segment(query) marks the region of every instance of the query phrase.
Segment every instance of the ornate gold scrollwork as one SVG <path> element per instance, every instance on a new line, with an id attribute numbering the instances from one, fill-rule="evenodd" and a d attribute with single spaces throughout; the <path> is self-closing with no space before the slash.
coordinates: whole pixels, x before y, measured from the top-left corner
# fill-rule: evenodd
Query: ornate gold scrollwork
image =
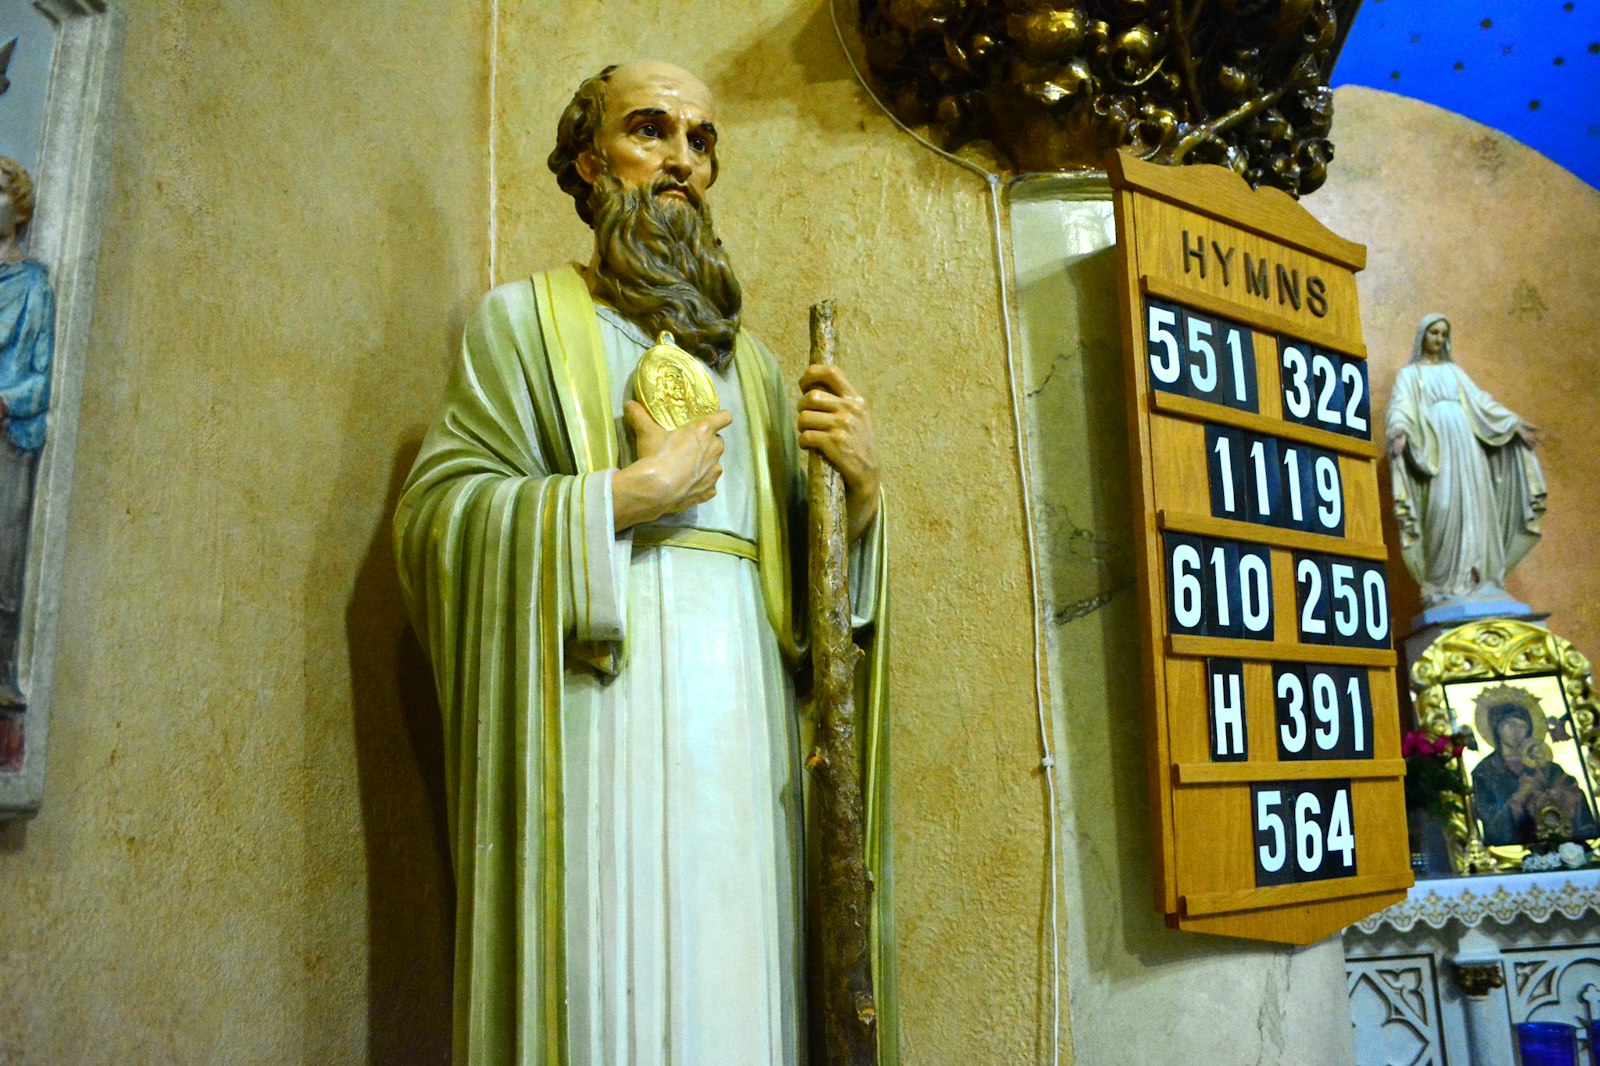
<path id="1" fill-rule="evenodd" d="M 1487 996 L 1491 990 L 1504 987 L 1505 983 L 1503 968 L 1499 961 L 1489 962 L 1480 962 L 1452 963 L 1452 969 L 1458 986 L 1464 995 L 1470 998 L 1482 998 Z"/>
<path id="2" fill-rule="evenodd" d="M 1440 636 L 1411 667 L 1419 726 L 1433 737 L 1448 736 L 1466 722 L 1457 720 L 1447 700 L 1447 686 L 1456 683 L 1555 675 L 1559 680 L 1572 721 L 1574 736 L 1592 780 L 1600 773 L 1600 706 L 1592 690 L 1589 661 L 1569 642 L 1543 627 L 1513 620 L 1489 620 L 1459 627 Z M 1470 813 L 1463 811 L 1453 815 L 1444 827 L 1457 873 L 1479 873 L 1518 866 L 1523 848 L 1485 848 Z M 1471 799 L 1471 781 L 1463 776 L 1462 793 Z"/>
<path id="3" fill-rule="evenodd" d="M 936 126 L 949 147 L 988 140 L 1021 171 L 1095 168 L 1114 147 L 1160 163 L 1206 162 L 1229 166 L 1254 185 L 1270 185 L 1298 196 L 1322 185 L 1332 153 L 1329 75 L 1358 0 L 859 0 L 869 66 L 902 121 Z"/>

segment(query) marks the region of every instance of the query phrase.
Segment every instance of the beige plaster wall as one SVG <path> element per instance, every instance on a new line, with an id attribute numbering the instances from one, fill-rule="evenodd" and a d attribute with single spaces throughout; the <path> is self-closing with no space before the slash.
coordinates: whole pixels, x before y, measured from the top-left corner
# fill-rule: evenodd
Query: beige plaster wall
<path id="1" fill-rule="evenodd" d="M 1547 432 L 1541 456 L 1550 492 L 1543 541 L 1510 576 L 1508 589 L 1539 611 L 1550 611 L 1549 626 L 1592 658 L 1600 656 L 1600 533 L 1593 517 L 1594 486 L 1600 482 L 1600 423 L 1594 414 L 1594 301 L 1600 285 L 1600 192 L 1533 150 L 1468 118 L 1407 98 L 1352 86 L 1336 92 L 1334 137 L 1338 152 L 1326 185 L 1304 203 L 1339 235 L 1368 245 L 1368 267 L 1358 278 L 1376 416 L 1380 421 L 1395 374 L 1408 358 L 1418 320 L 1434 310 L 1451 318 L 1456 360 L 1482 388 Z M 1394 557 L 1396 629 L 1403 635 L 1418 609 L 1416 587 Z"/>
<path id="2" fill-rule="evenodd" d="M 1052 712 L 1058 747 L 1061 863 L 1072 1045 L 1076 1062 L 1101 1066 L 1144 1066 L 1152 1062 L 1237 1066 L 1264 1063 L 1348 1066 L 1352 1056 L 1342 948 L 1336 936 L 1302 948 L 1173 931 L 1154 906 L 1154 865 L 1131 503 L 1131 477 L 1114 225 L 1109 186 L 1103 175 L 1026 178 L 1010 187 L 1016 301 L 1029 424 L 1029 480 L 1037 522 L 1049 635 Z"/>
<path id="3" fill-rule="evenodd" d="M 502 280 L 588 254 L 589 235 L 545 168 L 557 117 L 579 80 L 608 63 L 653 54 L 699 73 L 717 96 L 722 176 L 712 195 L 720 228 L 747 289 L 746 321 L 768 340 L 793 376 L 806 362 L 808 304 L 831 295 L 839 305 L 842 362 L 874 405 L 892 507 L 896 878 L 906 1062 L 920 1064 L 1045 1061 L 1049 1042 L 1048 961 L 1044 948 L 1046 845 L 1032 682 L 1030 607 L 987 191 L 981 180 L 930 153 L 895 130 L 856 85 L 822 5 L 807 0 L 708 0 L 670 11 L 650 5 L 595 5 L 575 20 L 569 7 L 502 0 L 498 56 L 498 275 Z"/>
<path id="4" fill-rule="evenodd" d="M 86 384 L 63 599 L 51 757 L 43 813 L 31 824 L 0 829 L 0 1064 L 445 1062 L 448 1058 L 449 898 L 432 690 L 405 629 L 386 531 L 398 480 L 415 450 L 466 313 L 487 282 L 487 2 L 328 4 L 143 0 L 129 4 L 124 78 Z"/>

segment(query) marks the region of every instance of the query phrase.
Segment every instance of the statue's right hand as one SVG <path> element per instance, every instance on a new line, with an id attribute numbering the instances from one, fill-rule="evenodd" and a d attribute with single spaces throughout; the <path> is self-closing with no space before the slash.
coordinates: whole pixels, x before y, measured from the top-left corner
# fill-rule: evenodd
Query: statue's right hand
<path id="1" fill-rule="evenodd" d="M 1389 438 L 1388 445 L 1389 454 L 1392 459 L 1399 459 L 1405 452 L 1408 442 L 1408 436 L 1403 432 L 1397 432 Z"/>
<path id="2" fill-rule="evenodd" d="M 714 497 L 722 471 L 723 444 L 718 432 L 731 425 L 732 417 L 726 409 L 703 417 L 670 431 L 663 429 L 638 402 L 629 400 L 624 407 L 624 420 L 635 441 L 636 461 L 615 474 L 612 481 L 614 526 L 617 532 L 668 514 L 676 514 Z"/>

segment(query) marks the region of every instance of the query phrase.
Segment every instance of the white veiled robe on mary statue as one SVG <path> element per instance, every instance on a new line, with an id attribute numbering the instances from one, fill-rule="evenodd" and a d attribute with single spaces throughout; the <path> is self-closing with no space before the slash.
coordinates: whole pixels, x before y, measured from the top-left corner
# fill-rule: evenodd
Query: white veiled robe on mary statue
<path id="1" fill-rule="evenodd" d="M 629 462 L 620 416 L 646 337 L 610 308 L 595 308 L 570 267 L 494 290 L 470 325 L 443 414 L 428 435 L 396 513 L 397 544 L 408 605 L 433 658 L 446 725 L 447 784 L 458 889 L 456 1008 L 457 1061 L 476 1063 L 604 1064 L 797 1063 L 804 1039 L 801 925 L 803 812 L 799 728 L 787 660 L 795 655 L 787 539 L 799 484 L 793 418 L 769 354 L 743 333 L 731 364 L 715 377 L 720 403 L 732 413 L 716 498 L 650 525 L 724 533 L 759 547 L 761 560 L 677 545 L 643 545 L 647 530 L 612 532 L 609 470 Z M 882 521 L 854 552 L 852 579 L 858 613 L 881 607 Z M 869 798 L 869 866 L 888 885 L 882 802 Z M 875 701 L 867 700 L 868 790 L 883 788 Z M 892 968 L 878 955 L 881 994 L 892 1002 Z M 887 943 L 886 909 L 874 930 Z"/>
<path id="2" fill-rule="evenodd" d="M 1403 431 L 1408 439 L 1403 458 L 1391 462 L 1403 557 L 1422 590 L 1424 606 L 1472 597 L 1503 595 L 1504 576 L 1538 541 L 1547 490 L 1536 456 L 1516 433 L 1523 421 L 1475 384 L 1453 361 L 1432 362 L 1416 359 L 1398 371 L 1386 417 L 1388 438 Z"/>

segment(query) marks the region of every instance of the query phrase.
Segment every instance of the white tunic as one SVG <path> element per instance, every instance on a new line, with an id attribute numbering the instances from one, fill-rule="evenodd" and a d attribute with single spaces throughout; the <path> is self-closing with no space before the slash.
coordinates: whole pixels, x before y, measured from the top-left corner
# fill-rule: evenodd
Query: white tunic
<path id="1" fill-rule="evenodd" d="M 612 612 L 626 620 L 626 660 L 614 680 L 568 668 L 564 706 L 567 963 L 571 1062 L 598 1065 L 799 1064 L 802 1045 L 801 870 L 801 770 L 793 689 L 767 618 L 756 564 L 733 555 L 678 547 L 632 547 L 632 534 L 613 535 L 608 476 L 591 478 L 576 557 L 587 549 L 597 617 Z M 724 432 L 723 472 L 715 498 L 656 524 L 680 524 L 756 539 L 754 475 L 740 389 L 732 365 L 714 377 L 719 398 L 734 420 Z M 638 328 L 602 306 L 600 319 L 619 429 L 634 367 L 649 342 Z"/>

